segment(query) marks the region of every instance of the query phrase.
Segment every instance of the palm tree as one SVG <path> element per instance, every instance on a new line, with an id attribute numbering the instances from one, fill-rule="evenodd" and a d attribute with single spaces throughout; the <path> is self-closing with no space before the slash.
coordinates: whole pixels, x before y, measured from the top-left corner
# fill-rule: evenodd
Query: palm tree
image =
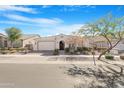
<path id="1" fill-rule="evenodd" d="M 8 37 L 8 39 L 11 43 L 10 42 L 11 46 L 12 47 L 13 47 L 13 43 L 18 40 L 19 40 L 22 34 L 21 30 L 17 28 L 13 27 L 5 29 L 6 33 Z"/>

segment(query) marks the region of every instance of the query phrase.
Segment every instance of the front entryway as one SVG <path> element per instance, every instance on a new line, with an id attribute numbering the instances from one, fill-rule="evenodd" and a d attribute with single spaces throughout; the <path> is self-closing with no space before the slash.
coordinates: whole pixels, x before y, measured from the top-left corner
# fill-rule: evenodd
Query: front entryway
<path id="1" fill-rule="evenodd" d="M 60 50 L 64 50 L 65 46 L 65 45 L 64 41 L 60 41 L 59 44 L 59 48 Z"/>

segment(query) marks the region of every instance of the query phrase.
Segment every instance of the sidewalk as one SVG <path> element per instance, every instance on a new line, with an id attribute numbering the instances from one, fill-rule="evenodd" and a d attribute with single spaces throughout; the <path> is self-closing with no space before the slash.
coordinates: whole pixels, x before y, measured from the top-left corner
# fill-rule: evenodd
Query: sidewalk
<path id="1" fill-rule="evenodd" d="M 90 57 L 90 58 L 94 56 L 92 55 L 56 55 L 46 56 L 48 55 L 44 56 L 39 53 L 33 53 L 31 54 L 6 54 L 4 55 L 0 54 L 0 57 Z M 121 57 L 118 55 L 114 55 L 114 57 Z M 95 57 L 98 57 L 100 55 L 95 55 Z M 102 57 L 104 57 L 103 55 Z"/>

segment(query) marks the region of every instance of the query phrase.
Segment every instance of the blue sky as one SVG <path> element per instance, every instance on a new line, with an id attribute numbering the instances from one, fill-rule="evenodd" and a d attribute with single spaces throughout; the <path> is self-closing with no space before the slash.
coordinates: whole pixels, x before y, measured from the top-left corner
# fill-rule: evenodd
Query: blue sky
<path id="1" fill-rule="evenodd" d="M 107 13 L 112 12 L 112 14 L 119 17 L 124 15 L 124 6 L 115 6 L 117 5 L 112 6 L 108 5 L 108 6 L 83 5 L 77 6 L 70 6 L 72 5 L 67 6 L 57 5 L 58 6 L 52 5 L 53 6 L 39 5 L 34 5 L 30 6 L 26 5 L 25 7 L 24 5 L 18 6 L 14 6 L 8 5 L 6 6 L 0 6 L 0 32 L 3 33 L 5 28 L 14 27 L 21 29 L 25 34 L 39 34 L 42 36 L 55 35 L 60 33 L 69 34 L 74 31 L 78 31 L 78 29 L 82 26 L 87 23 L 93 22 L 102 17 L 106 15 Z"/>

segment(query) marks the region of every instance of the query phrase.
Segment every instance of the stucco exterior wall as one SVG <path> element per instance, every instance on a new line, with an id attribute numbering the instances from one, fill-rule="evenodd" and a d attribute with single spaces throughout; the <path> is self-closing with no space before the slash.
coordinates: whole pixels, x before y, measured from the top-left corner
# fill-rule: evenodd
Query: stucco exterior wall
<path id="1" fill-rule="evenodd" d="M 50 49 L 59 49 L 60 47 L 59 44 L 60 44 L 60 41 L 63 41 L 64 42 L 65 48 L 69 46 L 66 41 L 67 41 L 67 40 L 70 37 L 66 35 L 61 34 L 61 35 L 56 35 L 56 36 L 42 37 L 36 40 L 37 43 L 37 50 L 40 50 L 40 49 L 38 49 L 39 46 L 38 45 L 39 45 L 39 43 L 41 43 L 41 42 L 54 42 L 55 45 L 54 46 L 53 45 L 51 46 L 51 45 L 49 45 L 50 47 L 54 47 Z M 47 46 L 46 46 L 47 47 Z M 42 48 L 42 47 L 41 48 Z M 42 49 L 41 49 L 42 50 Z M 49 50 L 49 49 L 48 50 Z"/>
<path id="2" fill-rule="evenodd" d="M 119 50 L 122 51 L 120 50 L 124 50 L 124 39 L 113 49 Z"/>
<path id="3" fill-rule="evenodd" d="M 37 43 L 35 39 L 40 38 L 38 36 L 34 36 L 34 37 L 27 39 L 23 40 L 23 47 L 24 47 L 28 44 L 32 44 L 33 46 L 33 50 L 37 50 Z"/>
<path id="4" fill-rule="evenodd" d="M 59 35 L 57 36 L 56 37 L 56 48 L 59 49 L 59 45 L 60 41 L 63 41 L 65 45 L 65 48 L 69 47 L 68 43 L 66 42 L 67 40 L 70 36 L 64 35 Z"/>
<path id="5" fill-rule="evenodd" d="M 33 46 L 33 50 L 40 51 L 38 50 L 43 50 L 45 49 L 41 49 L 45 47 L 46 49 L 44 50 L 48 50 L 59 49 L 60 47 L 60 41 L 63 41 L 65 45 L 65 47 L 63 48 L 69 47 L 69 43 L 68 45 L 67 40 L 71 37 L 73 36 L 69 35 L 60 34 L 60 35 L 45 37 L 36 37 L 38 36 L 31 38 L 27 39 L 23 41 L 23 47 L 27 44 L 32 44 Z M 83 39 L 82 46 L 87 47 L 92 47 L 93 40 L 90 36 L 90 38 L 86 37 L 83 37 Z M 94 42 L 102 42 L 97 44 L 97 45 L 102 47 L 103 46 L 108 47 L 108 44 L 107 44 L 102 41 L 105 41 L 106 42 L 104 38 L 96 37 L 94 38 Z M 114 49 L 115 50 L 124 50 L 124 40 L 118 44 Z M 43 44 L 40 44 L 41 42 Z M 48 43 L 45 43 L 46 42 Z M 40 48 L 39 46 L 40 45 Z"/>

